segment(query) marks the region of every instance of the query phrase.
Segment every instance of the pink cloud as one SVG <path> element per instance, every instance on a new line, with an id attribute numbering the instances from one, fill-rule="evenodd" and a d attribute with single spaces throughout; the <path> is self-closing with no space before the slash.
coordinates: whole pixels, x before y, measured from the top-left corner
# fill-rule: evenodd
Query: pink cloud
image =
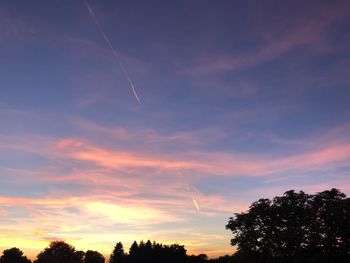
<path id="1" fill-rule="evenodd" d="M 298 141 L 299 152 L 285 156 L 271 156 L 263 154 L 244 154 L 232 152 L 219 152 L 207 151 L 194 146 L 204 144 L 207 136 L 197 136 L 195 144 L 190 144 L 196 133 L 160 135 L 150 130 L 136 132 L 118 128 L 105 128 L 97 126 L 89 126 L 83 126 L 93 134 L 103 134 L 102 137 L 110 136 L 109 141 L 117 141 L 116 146 L 111 145 L 107 146 L 81 139 L 68 138 L 56 140 L 40 137 L 24 138 L 20 139 L 16 137 L 15 143 L 9 136 L 0 139 L 3 143 L 3 149 L 9 149 L 28 152 L 56 161 L 50 167 L 52 176 L 46 176 L 47 180 L 77 180 L 85 173 L 86 180 L 108 182 L 114 180 L 108 173 L 117 171 L 121 174 L 152 174 L 156 176 L 164 174 L 175 176 L 178 170 L 191 174 L 190 179 L 196 180 L 206 174 L 206 176 L 215 175 L 240 176 L 259 176 L 273 174 L 280 174 L 290 171 L 303 171 L 313 169 L 320 169 L 336 167 L 343 165 L 350 159 L 350 146 L 347 138 L 342 129 L 330 132 L 329 135 L 321 136 L 305 143 Z M 162 145 L 169 143 L 177 145 L 190 145 L 192 150 L 182 151 L 164 152 Z M 60 166 L 59 162 L 71 166 L 79 163 L 84 166 L 75 166 L 75 171 L 55 176 Z M 118 141 L 126 141 L 130 147 L 126 148 L 118 145 Z M 39 169 L 30 171 L 30 176 L 35 176 L 35 173 L 42 174 Z M 134 141 L 141 137 L 143 138 L 142 142 Z"/>
<path id="2" fill-rule="evenodd" d="M 78 147 L 76 148 L 81 147 L 84 145 L 82 142 L 73 140 L 71 139 L 63 139 L 61 140 L 60 140 L 56 143 L 56 147 L 60 148 L 71 147 L 75 147 L 73 148 Z"/>
<path id="3" fill-rule="evenodd" d="M 296 154 L 285 157 L 276 157 L 261 155 L 216 152 L 200 151 L 192 151 L 180 154 L 175 153 L 164 155 L 160 152 L 151 154 L 144 152 L 109 149 L 77 140 L 63 139 L 56 143 L 57 148 L 56 154 L 62 158 L 70 158 L 77 161 L 91 163 L 109 169 L 115 170 L 120 169 L 131 172 L 140 169 L 151 168 L 155 171 L 174 171 L 179 170 L 190 171 L 194 171 L 198 173 L 205 172 L 213 175 L 246 176 L 257 176 L 280 173 L 288 171 L 299 171 L 313 169 L 319 169 L 329 167 L 335 167 L 343 164 L 350 159 L 350 144 L 346 143 L 337 143 L 323 146 L 318 149 L 312 149 L 303 153 Z"/>
<path id="4" fill-rule="evenodd" d="M 347 144 L 333 145 L 328 146 L 321 149 L 312 151 L 307 153 L 278 160 L 274 166 L 278 169 L 285 167 L 291 169 L 310 169 L 319 167 L 330 166 L 340 164 L 345 162 L 350 159 L 350 145 L 348 142 Z"/>
<path id="5" fill-rule="evenodd" d="M 203 213 L 209 216 L 218 212 L 239 211 L 243 210 L 248 204 L 237 203 L 233 204 L 220 195 L 204 195 L 190 186 L 194 183 L 214 176 L 268 176 L 269 180 L 278 179 L 282 174 L 287 177 L 290 172 L 320 171 L 333 170 L 347 164 L 350 159 L 350 146 L 342 128 L 337 128 L 326 135 L 314 139 L 315 143 L 310 142 L 305 149 L 300 148 L 299 152 L 285 156 L 273 156 L 258 154 L 248 154 L 220 152 L 213 152 L 198 148 L 187 152 L 177 151 L 165 153 L 159 146 L 149 150 L 146 146 L 149 138 L 152 144 L 161 145 L 175 139 L 176 144 L 180 144 L 184 137 L 173 134 L 169 136 L 160 136 L 152 130 L 150 137 L 145 136 L 144 143 L 140 148 L 132 146 L 128 149 L 111 145 L 107 146 L 81 139 L 68 138 L 55 140 L 43 137 L 35 137 L 12 140 L 9 136 L 0 139 L 4 144 L 2 151 L 10 149 L 17 151 L 26 151 L 33 154 L 37 154 L 50 161 L 42 166 L 34 169 L 0 167 L 2 171 L 16 175 L 15 179 L 17 183 L 31 182 L 60 184 L 65 183 L 71 183 L 88 187 L 90 195 L 98 200 L 136 203 L 161 209 L 165 207 L 171 210 L 194 209 L 192 198 L 196 199 Z M 132 140 L 136 136 L 134 132 L 125 129 L 97 127 L 92 128 L 93 133 L 102 134 L 110 136 L 120 136 L 120 140 Z M 86 189 L 81 191 L 77 190 L 74 195 L 58 188 L 50 190 L 51 195 L 73 197 L 72 202 L 77 198 L 84 198 Z M 12 202 L 22 204 L 33 202 L 39 202 L 19 198 Z M 184 138 L 184 144 L 192 135 L 188 134 Z M 197 138 L 200 145 L 205 136 Z M 2 198 L 2 204 L 11 202 Z M 50 202 L 50 198 L 43 202 Z M 57 203 L 58 207 L 63 204 Z"/>
<path id="6" fill-rule="evenodd" d="M 115 237 L 109 233 L 117 223 L 135 222 L 135 217 L 141 213 L 145 215 L 144 223 L 130 226 L 133 232 L 122 237 L 127 241 L 137 239 L 142 235 L 151 238 L 160 238 L 167 234 L 152 229 L 151 224 L 166 222 L 184 222 L 190 218 L 197 217 L 208 220 L 216 220 L 223 216 L 228 216 L 233 212 L 241 212 L 246 210 L 252 200 L 232 200 L 229 196 L 202 193 L 191 185 L 197 182 L 216 175 L 232 176 L 266 176 L 275 178 L 290 171 L 304 171 L 310 169 L 332 169 L 348 163 L 350 159 L 350 147 L 346 135 L 341 141 L 338 135 L 344 133 L 338 129 L 323 138 L 328 138 L 327 143 L 312 143 L 300 153 L 287 156 L 275 156 L 207 151 L 199 147 L 192 151 L 170 153 L 162 151 L 162 147 L 156 147 L 150 150 L 143 146 L 126 148 L 102 145 L 92 140 L 71 138 L 57 139 L 41 137 L 14 139 L 9 136 L 3 139 L 5 147 L 2 151 L 12 148 L 17 151 L 25 151 L 42 156 L 50 161 L 48 166 L 44 166 L 39 169 L 23 169 L 11 170 L 12 174 L 21 174 L 20 179 L 26 182 L 54 183 L 58 186 L 62 183 L 74 183 L 88 187 L 80 190 L 71 191 L 59 188 L 51 189 L 40 198 L 25 198 L 0 196 L 0 209 L 10 215 L 10 209 L 29 213 L 24 224 L 23 218 L 18 218 L 10 224 L 3 225 L 0 229 L 6 228 L 4 234 L 8 236 L 12 233 L 11 241 L 26 244 L 27 240 L 47 240 L 53 237 L 58 238 L 66 237 L 84 248 L 92 237 L 109 249 L 106 241 L 115 242 Z M 92 128 L 94 135 L 120 136 L 120 140 L 132 140 L 136 132 L 118 128 L 106 129 L 97 126 Z M 182 140 L 190 140 L 191 134 L 182 137 L 175 134 L 161 136 L 152 130 L 150 137 L 145 136 L 145 146 L 149 141 L 161 145 L 170 141 L 180 144 Z M 193 251 L 206 246 L 201 237 L 194 236 L 187 240 L 189 250 Z M 261 188 L 250 196 L 271 194 L 271 198 L 286 191 L 285 186 L 268 192 Z M 323 190 L 329 186 L 325 183 L 321 185 L 303 185 L 303 190 Z M 26 237 L 21 236 L 18 230 L 18 225 L 29 230 Z M 199 212 L 194 205 L 192 199 L 198 202 Z M 205 137 L 197 138 L 200 146 Z M 99 235 L 93 234 L 100 231 L 102 226 L 104 230 Z M 119 213 L 126 214 L 123 218 L 118 218 Z M 210 243 L 215 243 L 216 237 L 212 237 Z M 294 190 L 299 185 L 293 185 Z M 82 239 L 77 241 L 77 235 Z"/>
<path id="7" fill-rule="evenodd" d="M 258 155 L 238 154 L 214 152 L 191 152 L 178 155 L 161 156 L 161 154 L 151 154 L 128 151 L 120 151 L 90 144 L 85 141 L 70 139 L 63 139 L 55 142 L 50 150 L 45 151 L 51 154 L 50 159 L 59 159 L 60 166 L 74 163 L 75 169 L 66 173 L 56 169 L 47 170 L 40 172 L 33 172 L 20 178 L 29 181 L 63 183 L 69 182 L 88 186 L 90 190 L 87 197 L 85 189 L 82 193 L 78 190 L 73 194 L 66 191 L 52 190 L 50 194 L 53 198 L 36 199 L 0 197 L 0 205 L 19 205 L 27 207 L 40 206 L 58 207 L 75 205 L 88 200 L 98 200 L 109 203 L 122 203 L 128 206 L 135 206 L 150 207 L 167 211 L 172 214 L 197 212 L 192 200 L 196 200 L 200 209 L 199 213 L 203 216 L 214 217 L 223 212 L 228 213 L 232 211 L 243 211 L 248 207 L 248 203 L 234 202 L 221 195 L 206 195 L 193 188 L 191 184 L 206 178 L 218 175 L 231 176 L 268 176 L 272 179 L 291 171 L 300 172 L 311 170 L 318 170 L 333 169 L 347 164 L 350 159 L 350 144 L 337 144 L 324 146 L 319 149 L 311 150 L 305 153 L 280 158 L 265 157 Z M 318 187 L 304 185 L 303 190 L 327 189 L 329 185 L 325 184 Z M 288 186 L 284 186 L 278 191 L 282 193 Z M 298 187 L 294 185 L 288 188 L 298 189 Z M 271 191 L 276 194 L 277 188 Z M 265 191 L 259 190 L 260 195 Z"/>
<path id="8" fill-rule="evenodd" d="M 162 157 L 161 155 L 157 156 L 148 156 L 125 151 L 110 150 L 87 144 L 82 142 L 69 139 L 65 139 L 57 142 L 56 145 L 58 149 L 56 153 L 64 158 L 70 158 L 82 161 L 91 162 L 104 167 L 114 169 L 122 168 L 145 167 L 167 169 L 173 170 L 181 168 L 186 169 L 198 168 L 201 166 L 205 166 L 205 164 L 201 164 L 194 161 L 188 161 Z"/>

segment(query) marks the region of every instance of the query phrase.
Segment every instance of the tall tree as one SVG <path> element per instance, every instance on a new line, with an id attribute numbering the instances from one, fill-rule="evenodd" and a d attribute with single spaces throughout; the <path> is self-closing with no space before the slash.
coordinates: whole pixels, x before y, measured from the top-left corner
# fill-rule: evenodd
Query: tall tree
<path id="1" fill-rule="evenodd" d="M 226 228 L 231 230 L 234 236 L 231 241 L 231 244 L 238 247 L 237 258 L 247 257 L 252 262 L 325 262 L 329 263 L 334 262 L 350 262 L 350 231 L 348 225 L 350 217 L 350 200 L 336 188 L 313 195 L 309 195 L 302 192 L 287 191 L 283 196 L 276 197 L 272 200 L 266 199 L 261 199 L 251 205 L 248 211 L 244 213 L 237 213 L 230 218 Z"/>
<path id="2" fill-rule="evenodd" d="M 0 263 L 31 263 L 31 262 L 27 257 L 23 255 L 23 252 L 19 249 L 15 247 L 13 248 L 4 250 L 3 253 L 3 254 L 0 258 Z"/>
<path id="3" fill-rule="evenodd" d="M 109 261 L 109 263 L 125 263 L 126 261 L 126 256 L 123 245 L 121 242 L 117 242 L 111 254 Z"/>

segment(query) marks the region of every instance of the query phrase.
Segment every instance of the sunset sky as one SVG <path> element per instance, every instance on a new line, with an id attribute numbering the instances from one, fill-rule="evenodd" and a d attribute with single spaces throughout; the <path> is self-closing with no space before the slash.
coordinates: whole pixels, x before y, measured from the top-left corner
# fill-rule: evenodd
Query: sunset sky
<path id="1" fill-rule="evenodd" d="M 209 1 L 205 0 L 153 1 L 87 0 L 95 16 L 88 10 L 84 0 L 1 0 L 0 5 L 0 250 L 16 246 L 32 258 L 52 240 L 65 240 L 80 250 L 95 249 L 108 256 L 116 242 L 122 241 L 127 250 L 133 240 L 154 240 L 168 244 L 177 242 L 186 246 L 189 254 L 205 253 L 211 257 L 235 252 L 230 245 L 231 233 L 224 227 L 233 213 L 245 211 L 253 201 L 263 197 L 270 198 L 292 189 L 313 193 L 336 187 L 350 196 L 350 1 Z M 140 99 L 139 104 L 132 90 L 128 76 Z M 114 56 L 108 41 L 112 44 L 118 56 Z"/>

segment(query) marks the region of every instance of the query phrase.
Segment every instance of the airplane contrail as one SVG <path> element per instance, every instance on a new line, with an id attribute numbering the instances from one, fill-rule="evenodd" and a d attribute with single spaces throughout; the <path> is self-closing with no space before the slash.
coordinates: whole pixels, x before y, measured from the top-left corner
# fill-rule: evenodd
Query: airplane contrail
<path id="1" fill-rule="evenodd" d="M 195 199 L 193 197 L 192 200 L 198 212 L 200 210 L 198 205 Z"/>
<path id="2" fill-rule="evenodd" d="M 94 22 L 99 32 L 112 52 L 113 55 L 115 60 L 119 65 L 125 77 L 129 83 L 131 87 L 133 93 L 136 99 L 140 104 L 142 102 L 141 101 L 137 93 L 134 85 L 132 80 L 131 79 L 119 57 L 119 56 L 108 37 L 104 31 L 97 18 L 95 13 L 89 4 L 87 0 L 83 0 L 86 7 L 88 11 L 90 16 Z"/>
<path id="3" fill-rule="evenodd" d="M 194 191 L 192 190 L 191 189 L 189 185 L 187 183 L 186 187 L 188 192 L 191 192 L 191 198 L 195 207 L 197 211 L 200 211 L 198 204 L 194 197 Z M 183 174 L 180 170 L 176 168 L 176 172 L 181 176 L 183 176 Z"/>

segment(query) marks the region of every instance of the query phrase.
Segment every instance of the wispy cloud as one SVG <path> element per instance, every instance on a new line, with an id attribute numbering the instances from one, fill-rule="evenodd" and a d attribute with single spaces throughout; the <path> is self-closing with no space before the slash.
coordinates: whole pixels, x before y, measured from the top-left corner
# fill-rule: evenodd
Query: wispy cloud
<path id="1" fill-rule="evenodd" d="M 64 158 L 70 158 L 81 161 L 91 162 L 104 167 L 114 169 L 119 169 L 123 168 L 128 169 L 143 167 L 144 168 L 155 168 L 172 170 L 181 168 L 186 169 L 198 168 L 206 165 L 189 160 L 179 160 L 168 158 L 164 158 L 160 156 L 151 156 L 149 157 L 124 151 L 109 150 L 83 143 L 84 142 L 68 139 L 57 141 L 56 145 L 59 150 L 56 153 Z"/>
<path id="2" fill-rule="evenodd" d="M 298 143 L 299 149 L 293 153 L 281 154 L 277 156 L 270 154 L 242 153 L 238 151 L 225 152 L 221 151 L 210 151 L 196 146 L 205 144 L 206 136 L 195 137 L 192 133 L 169 134 L 169 136 L 159 135 L 154 131 L 149 130 L 136 132 L 118 128 L 105 128 L 98 126 L 92 126 L 93 131 L 116 137 L 116 143 L 112 146 L 101 145 L 82 139 L 67 138 L 58 140 L 33 137 L 29 139 L 24 138 L 16 143 L 12 143 L 8 136 L 5 140 L 9 142 L 3 144 L 4 149 L 24 150 L 53 160 L 59 160 L 71 165 L 82 165 L 76 172 L 87 167 L 97 169 L 106 169 L 110 171 L 117 171 L 128 174 L 143 172 L 157 174 L 167 173 L 175 176 L 178 169 L 193 173 L 194 177 L 203 172 L 208 175 L 247 176 L 260 176 L 272 174 L 279 174 L 289 171 L 299 171 L 313 169 L 320 169 L 345 165 L 350 157 L 350 147 L 346 139 L 340 140 L 337 130 L 331 131 L 331 135 L 324 135 L 306 143 L 304 149 L 302 140 Z M 180 149 L 176 151 L 164 153 L 163 145 L 168 143 L 192 145 L 186 153 Z M 141 146 L 138 141 L 132 142 L 140 135 L 144 135 Z M 117 143 L 118 140 L 123 141 L 129 141 L 128 147 Z M 323 138 L 329 138 L 327 143 L 319 143 Z M 284 140 L 280 139 L 276 141 L 286 147 Z M 147 145 L 156 145 L 148 151 Z M 196 139 L 195 143 L 191 144 L 192 138 Z"/>
<path id="3" fill-rule="evenodd" d="M 167 230 L 156 232 L 157 225 L 166 224 L 185 224 L 194 218 L 212 220 L 223 217 L 223 222 L 233 212 L 245 211 L 251 201 L 243 198 L 235 199 L 225 192 L 208 193 L 193 186 L 200 182 L 204 183 L 211 178 L 265 178 L 267 184 L 264 188 L 254 189 L 254 194 L 282 194 L 284 187 L 274 188 L 269 192 L 264 192 L 273 181 L 283 176 L 292 178 L 294 173 L 305 173 L 332 172 L 347 165 L 350 159 L 350 149 L 346 126 L 335 128 L 304 145 L 301 141 L 297 143 L 297 151 L 278 155 L 270 154 L 243 153 L 239 151 L 209 151 L 205 146 L 208 138 L 215 140 L 225 134 L 221 131 L 213 131 L 213 137 L 206 137 L 204 132 L 201 136 L 194 136 L 195 132 L 163 134 L 159 134 L 154 130 L 136 130 L 117 127 L 105 127 L 88 123 L 78 123 L 79 127 L 85 130 L 86 138 L 56 138 L 41 136 L 1 136 L 1 154 L 13 154 L 25 152 L 29 155 L 40 156 L 42 161 L 34 168 L 24 166 L 20 168 L 9 165 L 1 168 L 3 184 L 15 183 L 19 185 L 26 185 L 26 192 L 33 194 L 32 185 L 39 184 L 45 187 L 33 197 L 24 197 L 1 195 L 0 206 L 3 234 L 9 238 L 13 244 L 20 242 L 24 248 L 43 247 L 52 238 L 63 238 L 82 247 L 91 245 L 91 236 L 95 241 L 104 240 L 101 244 L 92 244 L 101 247 L 101 251 L 106 253 L 117 239 L 129 242 L 140 237 L 151 238 L 158 237 L 165 242 Z M 210 245 L 201 238 L 193 236 L 186 240 L 177 236 L 176 240 L 188 244 L 190 251 L 198 251 Z M 336 183 L 309 184 L 303 185 L 303 189 L 316 190 L 339 185 L 339 177 Z M 164 150 L 163 144 L 186 145 L 170 152 Z M 101 136 L 113 142 L 108 145 L 98 140 Z M 25 236 L 21 235 L 19 225 L 29 230 Z M 142 145 L 136 139 L 140 134 L 144 135 Z M 193 204 L 193 197 L 199 205 L 199 212 Z M 32 239 L 38 242 L 33 246 L 29 246 Z M 128 147 L 117 141 L 128 141 Z M 74 191 L 60 185 L 71 185 Z M 121 232 L 111 236 L 110 231 Z M 289 144 L 277 141 L 284 147 Z M 192 144 L 192 138 L 196 138 L 196 142 Z M 288 184 L 293 188 L 299 185 Z M 154 147 L 147 148 L 147 144 Z"/>
<path id="4" fill-rule="evenodd" d="M 193 65 L 185 71 L 191 74 L 205 74 L 239 70 L 251 67 L 273 60 L 286 54 L 292 50 L 302 46 L 308 46 L 312 52 L 329 52 L 333 50 L 329 42 L 329 35 L 332 24 L 336 23 L 347 18 L 347 14 L 346 9 L 349 8 L 349 3 L 343 2 L 328 8 L 320 6 L 314 6 L 314 12 L 312 17 L 309 13 L 299 17 L 299 21 L 284 26 L 283 30 L 274 28 L 266 28 L 260 29 L 261 44 L 251 49 L 236 54 L 226 53 L 204 57 L 203 56 Z M 258 24 L 257 27 L 261 27 L 264 23 Z"/>
<path id="5" fill-rule="evenodd" d="M 233 153 L 216 152 L 194 151 L 182 154 L 169 154 L 163 157 L 161 153 L 156 154 L 152 154 L 113 150 L 99 147 L 78 141 L 69 139 L 65 139 L 57 142 L 58 149 L 56 153 L 60 158 L 73 160 L 92 164 L 109 169 L 116 170 L 122 170 L 127 173 L 141 171 L 137 169 L 146 169 L 151 168 L 154 173 L 174 171 L 178 169 L 214 175 L 241 176 L 259 176 L 273 174 L 279 174 L 289 171 L 299 171 L 313 169 L 321 169 L 332 166 L 343 165 L 350 159 L 350 144 L 342 144 L 328 145 L 320 149 L 310 150 L 302 153 L 284 157 L 269 157 L 265 155 Z"/>

